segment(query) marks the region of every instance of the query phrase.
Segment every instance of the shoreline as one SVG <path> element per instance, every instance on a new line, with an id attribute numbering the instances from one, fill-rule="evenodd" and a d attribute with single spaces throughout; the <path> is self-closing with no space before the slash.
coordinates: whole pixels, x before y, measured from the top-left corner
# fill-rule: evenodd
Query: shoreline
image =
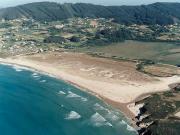
<path id="1" fill-rule="evenodd" d="M 48 72 L 43 71 L 29 66 L 23 65 L 16 63 L 12 63 L 3 61 L 2 63 L 1 59 L 2 60 L 1 58 L 0 60 L 0 64 L 4 64 L 5 65 L 15 67 L 13 66 L 18 66 L 18 68 L 20 68 L 34 72 L 37 72 L 41 74 L 47 75 L 54 78 L 61 80 L 69 84 L 74 86 L 74 87 L 78 88 L 83 91 L 89 93 L 87 94 L 91 94 L 91 95 L 96 97 L 97 98 L 98 98 L 109 105 L 117 109 L 128 119 L 130 120 L 130 126 L 131 126 L 136 129 L 139 128 L 136 125 L 135 117 L 136 115 L 132 112 L 128 106 L 130 103 L 122 103 L 116 102 L 112 100 L 102 96 L 98 94 L 93 92 L 90 90 L 79 85 L 69 81 L 65 80 L 60 77 L 55 75 Z"/>
<path id="2" fill-rule="evenodd" d="M 71 85 L 72 85 L 77 88 L 92 95 L 93 96 L 94 96 L 102 101 L 107 104 L 111 106 L 119 111 L 127 118 L 125 119 L 129 119 L 130 121 L 130 126 L 131 126 L 136 130 L 139 128 L 136 125 L 135 117 L 136 117 L 134 113 L 129 109 L 131 108 L 128 108 L 128 105 L 131 103 L 120 103 L 107 98 L 100 95 L 96 93 L 95 93 L 88 89 L 81 86 L 70 81 L 65 80 L 60 77 L 55 75 L 48 72 L 43 71 L 35 68 L 33 67 L 28 66 L 19 64 L 17 63 L 5 62 L 4 60 L 3 63 L 1 58 L 0 60 L 0 64 L 1 64 L 13 67 L 22 69 L 27 70 L 34 72 L 35 72 L 46 75 L 50 77 L 57 78 L 55 79 L 61 80 Z"/>
<path id="3" fill-rule="evenodd" d="M 70 75 L 64 71 L 55 67 L 48 67 L 51 65 L 47 65 L 43 63 L 35 63 L 38 61 L 32 61 L 34 60 L 28 61 L 26 62 L 21 59 L 13 58 L 15 59 L 9 58 L 5 59 L 0 59 L 0 64 L 4 64 L 12 66 L 17 66 L 33 71 L 48 75 L 49 76 L 65 81 L 65 82 L 70 84 L 94 96 L 95 96 L 100 99 L 106 103 L 119 110 L 121 113 L 132 121 L 131 126 L 132 126 L 136 129 L 137 129 L 135 117 L 137 115 L 134 110 L 139 108 L 136 106 L 130 107 L 128 107 L 138 99 L 136 98 L 144 98 L 144 96 L 150 95 L 150 94 L 158 92 L 167 91 L 169 86 L 170 84 L 174 83 L 174 80 L 172 79 L 177 79 L 179 82 L 180 80 L 179 78 L 170 78 L 168 85 L 168 87 L 166 86 L 165 86 L 161 89 L 159 89 L 152 85 L 152 89 L 155 88 L 157 88 L 153 91 L 148 91 L 150 92 L 145 91 L 141 91 L 149 85 L 151 85 L 151 83 L 147 83 L 145 87 L 135 86 L 129 86 L 128 91 L 129 89 L 132 93 L 133 95 L 133 88 L 137 88 L 135 90 L 140 88 L 141 94 L 140 93 L 137 97 L 136 95 L 127 96 L 125 102 L 120 102 L 124 100 L 116 100 L 110 92 L 109 94 L 111 95 L 104 94 L 100 92 L 102 91 L 98 91 L 98 86 L 96 89 L 96 87 L 98 84 L 93 87 L 85 87 L 89 84 L 88 83 L 84 83 L 84 81 L 89 81 L 92 85 L 93 84 L 97 82 L 92 82 L 88 80 L 85 79 L 83 80 L 77 76 Z M 128 87 L 124 87 L 123 85 L 118 85 L 118 87 L 123 87 L 122 89 L 124 88 L 128 88 Z M 126 92 L 122 93 L 121 92 L 118 94 L 122 95 L 126 95 Z M 80 80 L 79 82 L 76 80 L 74 79 L 78 79 Z M 81 82 L 85 84 L 83 86 L 81 83 Z M 108 84 L 105 82 L 101 84 Z M 105 85 L 105 87 L 108 87 L 108 85 Z M 113 85 L 117 86 L 115 84 L 111 84 Z M 164 78 L 165 80 L 168 78 Z M 163 78 L 161 81 L 163 82 Z M 168 82 L 164 81 L 166 82 L 165 84 Z M 153 84 L 156 85 L 156 84 L 157 83 Z M 111 89 L 111 88 L 112 87 L 108 88 Z"/>
<path id="4" fill-rule="evenodd" d="M 117 109 L 127 117 L 131 119 L 131 120 L 134 119 L 135 115 L 129 110 L 127 106 L 130 103 L 120 103 L 107 98 L 100 95 L 96 93 L 95 93 L 88 89 L 84 87 L 80 86 L 80 85 L 70 81 L 62 79 L 61 77 L 55 75 L 48 72 L 43 71 L 29 66 L 23 65 L 16 63 L 12 63 L 3 61 L 3 63 L 1 60 L 3 59 L 0 59 L 0 65 L 1 64 L 9 66 L 16 67 L 21 69 L 28 70 L 34 72 L 35 72 L 46 75 L 50 77 L 57 78 L 55 79 L 61 80 L 69 84 L 74 86 L 74 87 L 78 88 L 83 91 L 96 97 L 108 104 Z"/>

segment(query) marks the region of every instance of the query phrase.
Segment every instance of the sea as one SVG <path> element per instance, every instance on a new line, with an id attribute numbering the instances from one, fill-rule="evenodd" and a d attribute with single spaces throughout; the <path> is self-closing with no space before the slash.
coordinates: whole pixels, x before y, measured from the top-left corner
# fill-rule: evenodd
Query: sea
<path id="1" fill-rule="evenodd" d="M 2 64 L 0 64 L 0 135 L 138 135 L 134 128 L 130 126 L 130 120 L 126 118 L 124 114 L 118 110 L 105 103 L 96 97 L 62 80 L 56 79 L 55 77 L 32 70 L 24 67 Z"/>

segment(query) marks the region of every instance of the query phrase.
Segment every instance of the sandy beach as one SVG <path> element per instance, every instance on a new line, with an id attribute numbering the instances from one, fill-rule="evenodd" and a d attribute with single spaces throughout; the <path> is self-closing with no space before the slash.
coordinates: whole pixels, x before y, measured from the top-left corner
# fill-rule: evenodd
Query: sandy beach
<path id="1" fill-rule="evenodd" d="M 157 92 L 169 90 L 169 85 L 171 84 L 180 82 L 180 76 L 164 77 L 155 77 L 149 76 L 140 72 L 136 70 L 136 63 L 132 62 L 120 61 L 116 61 L 108 59 L 102 58 L 93 57 L 88 55 L 79 53 L 64 52 L 58 53 L 60 52 L 54 52 L 50 53 L 38 54 L 31 55 L 10 57 L 5 59 L 0 59 L 0 63 L 9 63 L 23 66 L 35 69 L 39 71 L 47 73 L 57 77 L 73 84 L 103 99 L 108 103 L 118 108 L 123 112 L 129 117 L 133 118 L 133 117 L 137 112 L 137 108 L 132 105 L 127 107 L 128 104 L 133 102 L 136 98 L 144 94 Z M 129 108 L 131 111 L 130 113 Z"/>

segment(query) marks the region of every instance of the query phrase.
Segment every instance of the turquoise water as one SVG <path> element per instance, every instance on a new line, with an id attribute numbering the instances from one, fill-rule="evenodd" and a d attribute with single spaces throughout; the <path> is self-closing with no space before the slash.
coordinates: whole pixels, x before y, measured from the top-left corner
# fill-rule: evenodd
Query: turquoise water
<path id="1" fill-rule="evenodd" d="M 105 104 L 101 101 L 95 97 L 89 94 L 78 89 L 73 86 L 55 78 L 35 72 L 28 70 L 10 66 L 4 65 L 0 65 L 0 134 L 3 135 L 136 135 L 135 131 L 126 123 L 128 123 L 125 117 L 120 113 L 116 110 Z"/>

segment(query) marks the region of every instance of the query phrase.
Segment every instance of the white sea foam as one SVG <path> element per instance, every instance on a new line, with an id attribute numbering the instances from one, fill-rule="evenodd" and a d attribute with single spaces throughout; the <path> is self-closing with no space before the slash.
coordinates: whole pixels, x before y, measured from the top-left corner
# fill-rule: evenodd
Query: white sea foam
<path id="1" fill-rule="evenodd" d="M 101 104 L 96 103 L 95 105 L 94 103 L 94 109 L 97 110 L 105 110 L 107 109 L 100 105 Z"/>
<path id="2" fill-rule="evenodd" d="M 136 131 L 134 128 L 129 125 L 123 120 L 118 124 L 125 125 L 126 125 L 126 129 L 130 131 Z"/>
<path id="3" fill-rule="evenodd" d="M 14 68 L 17 72 L 21 72 L 23 69 L 19 66 L 13 66 L 13 70 Z"/>
<path id="4" fill-rule="evenodd" d="M 84 101 L 88 101 L 88 99 L 81 96 L 70 91 L 68 91 L 68 95 L 65 97 L 70 98 L 79 98 L 83 101 L 86 102 Z"/>
<path id="5" fill-rule="evenodd" d="M 80 98 L 82 96 L 78 96 L 80 95 L 74 93 L 70 91 L 68 91 L 67 99 L 68 98 Z"/>
<path id="6" fill-rule="evenodd" d="M 59 91 L 58 94 L 63 95 L 67 94 L 63 91 Z"/>
<path id="7" fill-rule="evenodd" d="M 132 131 L 137 131 L 135 129 L 127 124 L 127 130 Z"/>
<path id="8" fill-rule="evenodd" d="M 120 123 L 120 124 L 127 125 L 127 124 L 123 119 Z"/>
<path id="9" fill-rule="evenodd" d="M 33 73 L 32 76 L 37 76 L 39 74 L 37 73 Z"/>
<path id="10" fill-rule="evenodd" d="M 83 97 L 81 97 L 81 100 L 85 102 L 89 100 L 88 99 Z"/>
<path id="11" fill-rule="evenodd" d="M 35 73 L 36 70 L 28 67 L 19 65 L 13 64 L 2 62 L 0 62 L 1 66 L 2 65 L 10 66 L 16 70 L 17 69 L 21 70 L 25 70 L 34 71 Z"/>
<path id="12" fill-rule="evenodd" d="M 103 110 L 109 113 L 110 111 L 110 110 L 102 106 L 98 103 L 94 104 L 94 110 L 98 111 L 98 110 L 102 111 Z"/>
<path id="13" fill-rule="evenodd" d="M 40 78 L 41 77 L 37 74 L 39 73 L 34 73 L 33 72 L 32 77 L 36 78 Z"/>
<path id="14" fill-rule="evenodd" d="M 123 120 L 120 122 L 125 125 L 126 124 L 128 124 Z"/>
<path id="15" fill-rule="evenodd" d="M 44 83 L 46 82 L 46 80 L 42 80 L 39 82 Z"/>
<path id="16" fill-rule="evenodd" d="M 91 116 L 90 120 L 93 125 L 94 126 L 98 127 L 106 125 L 107 126 L 112 126 L 112 124 L 106 120 L 103 116 L 96 112 L 96 113 Z"/>
<path id="17" fill-rule="evenodd" d="M 82 118 L 81 117 L 81 115 L 74 111 L 71 111 L 67 116 L 65 119 L 70 120 L 74 120 Z"/>
<path id="18" fill-rule="evenodd" d="M 50 74 L 46 72 L 39 71 L 35 69 L 28 67 L 14 64 L 12 64 L 4 62 L 0 62 L 1 65 L 4 65 L 13 67 L 17 67 L 22 70 L 26 70 L 34 72 L 38 72 L 33 74 L 35 74 L 39 75 L 37 73 L 40 73 L 41 75 L 41 73 L 45 75 L 48 75 L 49 77 L 58 78 L 57 76 Z M 36 75 L 35 77 L 37 77 Z M 41 76 L 37 76 L 39 77 Z M 0 58 L 0 60 L 1 60 L 1 59 Z"/>
<path id="19" fill-rule="evenodd" d="M 18 72 L 20 72 L 24 70 L 29 70 L 29 68 L 17 65 L 7 64 L 3 64 L 5 65 L 12 66 L 12 68 L 16 70 Z"/>
<path id="20" fill-rule="evenodd" d="M 41 76 L 32 76 L 35 78 L 39 78 Z"/>
<path id="21" fill-rule="evenodd" d="M 106 118 L 111 120 L 112 121 L 119 121 L 119 117 L 112 112 L 110 111 L 106 116 Z"/>
<path id="22" fill-rule="evenodd" d="M 109 122 L 107 122 L 106 125 L 112 127 L 114 126 Z"/>

